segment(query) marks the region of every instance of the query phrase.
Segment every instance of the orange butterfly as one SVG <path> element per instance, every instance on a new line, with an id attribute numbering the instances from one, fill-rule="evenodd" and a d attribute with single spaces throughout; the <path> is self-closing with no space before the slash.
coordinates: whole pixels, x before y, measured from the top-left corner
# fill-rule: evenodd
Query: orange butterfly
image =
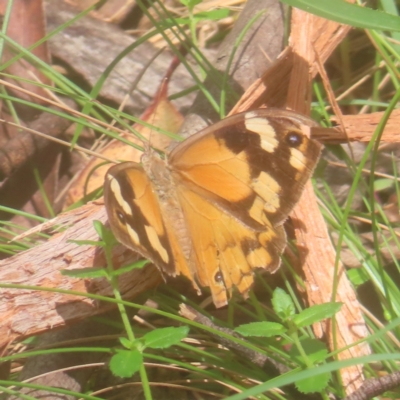
<path id="1" fill-rule="evenodd" d="M 178 144 L 165 160 L 153 151 L 143 153 L 142 164 L 126 162 L 111 167 L 106 175 L 104 188 L 105 202 L 111 228 L 120 242 L 152 261 L 162 272 L 173 276 L 181 274 L 190 279 L 194 287 L 199 291 L 199 286 L 209 286 L 216 307 L 224 306 L 234 286 L 245 297 L 253 282 L 253 269 L 260 268 L 273 272 L 280 266 L 280 257 L 286 245 L 286 236 L 282 225 L 300 197 L 305 183 L 311 176 L 319 157 L 321 144 L 309 138 L 310 129 L 317 124 L 306 117 L 290 111 L 274 109 L 258 109 L 229 117 L 209 127 Z"/>

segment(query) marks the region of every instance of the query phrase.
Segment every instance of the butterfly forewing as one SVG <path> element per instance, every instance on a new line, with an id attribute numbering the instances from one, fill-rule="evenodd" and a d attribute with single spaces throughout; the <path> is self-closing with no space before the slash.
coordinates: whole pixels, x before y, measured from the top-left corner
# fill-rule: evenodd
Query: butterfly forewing
<path id="1" fill-rule="evenodd" d="M 268 219 L 275 225 L 283 222 L 299 199 L 305 183 L 310 177 L 318 160 L 320 152 L 320 144 L 308 138 L 303 132 L 316 124 L 311 120 L 288 111 L 268 109 L 239 114 L 222 121 L 181 143 L 170 155 L 169 162 L 174 171 L 178 171 L 179 179 L 208 197 L 249 225 L 260 222 L 260 204 Z"/>

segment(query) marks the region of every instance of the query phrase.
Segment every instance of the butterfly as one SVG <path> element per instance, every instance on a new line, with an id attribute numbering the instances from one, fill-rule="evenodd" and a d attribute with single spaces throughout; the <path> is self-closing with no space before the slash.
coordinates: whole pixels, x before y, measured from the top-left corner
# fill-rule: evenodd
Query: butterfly
<path id="1" fill-rule="evenodd" d="M 278 269 L 282 253 L 286 245 L 286 237 L 283 224 L 300 197 L 305 184 L 312 174 L 320 155 L 321 144 L 310 138 L 310 129 L 318 124 L 307 117 L 291 111 L 279 109 L 257 109 L 228 117 L 197 133 L 180 143 L 163 159 L 154 149 L 143 153 L 140 164 L 132 162 L 124 162 L 111 167 L 105 176 L 104 197 L 110 226 L 118 241 L 153 262 L 163 274 L 172 276 L 185 275 L 199 292 L 202 286 L 210 287 L 214 305 L 220 307 L 226 305 L 234 287 L 246 298 L 254 280 L 254 269 L 261 268 L 272 273 Z"/>

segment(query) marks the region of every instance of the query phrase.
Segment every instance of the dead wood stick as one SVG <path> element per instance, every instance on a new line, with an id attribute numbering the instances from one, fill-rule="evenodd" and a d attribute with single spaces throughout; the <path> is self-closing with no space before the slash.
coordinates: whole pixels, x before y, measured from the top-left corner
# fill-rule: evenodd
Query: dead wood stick
<path id="1" fill-rule="evenodd" d="M 54 225 L 68 225 L 67 229 L 55 235 L 45 242 L 28 250 L 0 262 L 0 282 L 37 287 L 36 291 L 25 289 L 4 287 L 0 288 L 0 348 L 14 339 L 19 339 L 62 326 L 103 312 L 115 306 L 111 303 L 101 304 L 97 300 L 87 297 L 39 290 L 42 288 L 71 290 L 82 293 L 112 296 L 111 287 L 105 279 L 79 279 L 62 275 L 60 270 L 65 269 L 69 270 L 105 266 L 104 253 L 95 246 L 85 245 L 81 247 L 69 240 L 100 240 L 92 225 L 92 220 L 106 221 L 104 205 L 91 203 L 77 210 L 61 215 L 53 220 Z M 119 280 L 120 290 L 124 297 L 131 298 L 160 283 L 162 279 L 156 268 L 150 265 L 141 270 L 134 270 L 121 276 Z M 118 267 L 137 260 L 138 256 L 121 246 L 115 248 L 113 255 L 114 266 Z M 50 227 L 49 222 L 44 228 Z"/>
<path id="2" fill-rule="evenodd" d="M 114 25 L 91 17 L 86 16 L 76 21 L 49 39 L 49 48 L 56 63 L 63 66 L 74 75 L 79 77 L 90 87 L 94 86 L 107 68 L 121 53 L 136 42 L 137 37 L 128 34 L 120 28 Z M 130 93 L 131 86 L 139 75 L 146 69 L 145 73 L 134 92 L 130 94 L 124 110 L 133 115 L 140 115 L 152 101 L 153 97 L 159 86 L 167 66 L 171 64 L 173 55 L 166 50 L 147 66 L 148 62 L 158 50 L 151 43 L 145 42 L 125 56 L 118 62 L 104 83 L 98 97 L 108 102 L 112 102 L 119 106 L 124 100 L 125 96 Z M 79 10 L 63 1 L 46 1 L 46 12 L 48 33 L 62 25 L 67 23 L 78 15 Z M 179 68 L 175 73 L 169 84 L 170 93 L 178 93 L 194 85 L 192 77 L 184 68 Z M 179 107 L 188 107 L 195 95 L 182 97 L 174 102 Z"/>

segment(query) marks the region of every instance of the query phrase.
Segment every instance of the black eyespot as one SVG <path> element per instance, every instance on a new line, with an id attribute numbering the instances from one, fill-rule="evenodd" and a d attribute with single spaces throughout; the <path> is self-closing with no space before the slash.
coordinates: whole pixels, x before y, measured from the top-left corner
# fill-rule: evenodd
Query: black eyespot
<path id="1" fill-rule="evenodd" d="M 294 148 L 298 147 L 302 144 L 303 140 L 303 136 L 297 132 L 293 131 L 292 132 L 288 132 L 286 136 L 286 141 L 289 146 Z"/>
<path id="2" fill-rule="evenodd" d="M 220 284 L 221 282 L 223 285 L 224 281 L 223 276 L 221 272 L 220 271 L 215 274 L 214 279 L 215 282 Z"/>
<path id="3" fill-rule="evenodd" d="M 122 224 L 125 224 L 126 222 L 125 216 L 122 212 L 118 211 L 117 212 L 117 216 L 119 220 Z"/>

